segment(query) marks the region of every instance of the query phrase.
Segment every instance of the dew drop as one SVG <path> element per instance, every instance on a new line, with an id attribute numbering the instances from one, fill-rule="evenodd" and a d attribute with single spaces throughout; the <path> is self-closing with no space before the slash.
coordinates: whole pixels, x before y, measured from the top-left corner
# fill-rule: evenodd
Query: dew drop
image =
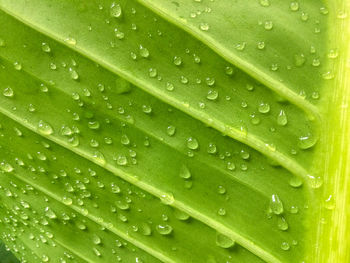
<path id="1" fill-rule="evenodd" d="M 219 94 L 218 93 L 216 90 L 209 90 L 207 96 L 205 97 L 209 100 L 212 100 L 213 101 L 217 99 Z"/>
<path id="2" fill-rule="evenodd" d="M 280 110 L 280 112 L 278 116 L 277 117 L 277 124 L 281 126 L 285 126 L 287 124 L 288 120 L 287 121 L 287 116 L 284 111 L 285 110 Z"/>
<path id="3" fill-rule="evenodd" d="M 38 131 L 42 134 L 47 135 L 51 135 L 53 133 L 53 129 L 50 124 L 49 124 L 46 122 L 42 120 L 40 120 L 38 124 Z"/>
<path id="4" fill-rule="evenodd" d="M 174 135 L 176 131 L 176 127 L 175 127 L 171 125 L 169 125 L 166 130 L 166 133 L 170 136 L 174 136 Z"/>
<path id="5" fill-rule="evenodd" d="M 147 48 L 146 48 L 141 45 L 139 47 L 139 52 L 140 56 L 144 58 L 148 58 L 150 54 Z"/>
<path id="6" fill-rule="evenodd" d="M 211 143 L 209 143 L 207 150 L 208 153 L 211 154 L 215 154 L 217 152 L 217 148 L 215 144 Z"/>
<path id="7" fill-rule="evenodd" d="M 180 176 L 182 178 L 187 179 L 191 178 L 191 173 L 187 167 L 188 166 L 182 165 L 180 169 L 179 177 Z"/>
<path id="8" fill-rule="evenodd" d="M 225 235 L 221 234 L 222 233 L 217 233 L 216 238 L 216 245 L 223 248 L 229 248 L 234 246 L 235 245 L 235 241 Z"/>
<path id="9" fill-rule="evenodd" d="M 14 169 L 9 163 L 5 162 L 1 162 L 0 165 L 1 170 L 8 173 L 12 172 Z"/>
<path id="10" fill-rule="evenodd" d="M 111 17 L 113 17 L 117 18 L 121 17 L 122 13 L 122 9 L 120 5 L 121 4 L 118 4 L 114 2 L 113 2 L 111 6 L 110 7 L 110 13 Z"/>
<path id="11" fill-rule="evenodd" d="M 288 242 L 282 242 L 281 247 L 282 250 L 286 251 L 290 249 L 290 246 Z"/>
<path id="12" fill-rule="evenodd" d="M 192 137 L 189 137 L 187 140 L 187 147 L 192 150 L 194 150 L 198 149 L 199 145 L 198 140 Z"/>
<path id="13" fill-rule="evenodd" d="M 269 20 L 270 21 L 265 21 L 264 26 L 265 30 L 271 30 L 273 27 L 273 22 Z"/>
<path id="14" fill-rule="evenodd" d="M 261 113 L 268 113 L 270 110 L 270 105 L 268 104 L 269 103 L 261 102 L 258 107 L 258 111 Z"/>
<path id="15" fill-rule="evenodd" d="M 48 43 L 43 42 L 41 46 L 42 51 L 47 53 L 51 52 L 51 49 L 49 45 L 48 44 Z"/>
<path id="16" fill-rule="evenodd" d="M 204 31 L 208 31 L 210 27 L 208 23 L 202 22 L 202 24 L 201 22 L 199 26 L 200 30 Z"/>
<path id="17" fill-rule="evenodd" d="M 164 235 L 168 235 L 172 233 L 173 229 L 170 225 L 166 224 L 160 224 L 156 226 L 156 229 L 159 234 Z"/>
<path id="18" fill-rule="evenodd" d="M 283 231 L 286 231 L 288 228 L 289 227 L 287 222 L 283 216 L 279 216 L 281 217 L 278 217 L 278 221 L 277 224 L 279 229 Z"/>
<path id="19" fill-rule="evenodd" d="M 293 11 L 298 11 L 299 9 L 299 3 L 297 2 L 291 2 L 290 5 L 290 10 Z"/>
<path id="20" fill-rule="evenodd" d="M 78 74 L 74 69 L 70 68 L 69 67 L 70 77 L 74 80 L 78 80 L 79 79 L 79 75 Z"/>
<path id="21" fill-rule="evenodd" d="M 176 56 L 173 58 L 173 62 L 176 66 L 180 66 L 182 63 L 182 58 L 177 56 Z"/>
<path id="22" fill-rule="evenodd" d="M 173 194 L 169 193 L 164 193 L 166 194 L 161 195 L 160 199 L 163 204 L 169 205 L 173 204 L 175 200 Z"/>
<path id="23" fill-rule="evenodd" d="M 271 197 L 270 204 L 270 208 L 273 213 L 277 215 L 282 214 L 284 210 L 282 201 L 280 200 L 278 195 L 277 194 L 273 194 Z"/>
<path id="24" fill-rule="evenodd" d="M 309 132 L 309 134 L 302 136 L 299 137 L 298 146 L 301 149 L 305 150 L 313 147 L 317 142 L 317 138 L 312 135 Z"/>
<path id="25" fill-rule="evenodd" d="M 3 90 L 3 94 L 5 97 L 9 97 L 9 98 L 14 96 L 14 92 L 12 88 L 8 86 L 9 87 L 7 87 Z"/>

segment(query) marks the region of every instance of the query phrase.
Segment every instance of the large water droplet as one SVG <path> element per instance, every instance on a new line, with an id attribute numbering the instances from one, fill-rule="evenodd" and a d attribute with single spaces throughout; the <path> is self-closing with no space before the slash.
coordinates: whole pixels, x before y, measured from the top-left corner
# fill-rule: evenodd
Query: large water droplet
<path id="1" fill-rule="evenodd" d="M 42 134 L 47 135 L 51 135 L 53 133 L 53 129 L 50 124 L 42 120 L 40 120 L 38 124 L 38 131 Z"/>
<path id="2" fill-rule="evenodd" d="M 119 3 L 118 5 L 117 3 L 113 2 L 110 8 L 110 14 L 112 17 L 116 17 L 117 18 L 121 17 L 122 13 L 122 9 Z"/>
<path id="3" fill-rule="evenodd" d="M 235 245 L 235 241 L 225 235 L 221 234 L 222 233 L 217 233 L 216 238 L 216 242 L 217 246 L 224 248 L 229 248 Z"/>

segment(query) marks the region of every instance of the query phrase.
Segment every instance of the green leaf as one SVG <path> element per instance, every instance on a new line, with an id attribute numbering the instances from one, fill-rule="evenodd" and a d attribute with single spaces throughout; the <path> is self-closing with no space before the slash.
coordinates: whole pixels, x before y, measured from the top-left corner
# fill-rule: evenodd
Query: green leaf
<path id="1" fill-rule="evenodd" d="M 21 261 L 34 262 L 283 262 L 347 262 L 349 245 L 346 238 L 349 220 L 348 174 L 349 148 L 349 66 L 349 23 L 345 11 L 349 1 L 326 2 L 305 0 L 296 2 L 274 1 L 145 0 L 95 1 L 0 0 L 0 92 L 0 158 L 1 238 Z"/>
<path id="2" fill-rule="evenodd" d="M 3 263 L 17 263 L 18 261 L 13 255 L 10 251 L 9 252 L 3 243 L 1 243 L 0 246 L 0 255 L 1 259 L 0 262 Z"/>

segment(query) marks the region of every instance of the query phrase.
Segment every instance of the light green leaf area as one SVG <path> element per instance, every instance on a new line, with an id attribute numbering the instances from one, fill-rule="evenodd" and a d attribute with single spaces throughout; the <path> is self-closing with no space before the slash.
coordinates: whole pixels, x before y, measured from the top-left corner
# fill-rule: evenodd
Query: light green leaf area
<path id="1" fill-rule="evenodd" d="M 340 246 L 339 252 L 332 253 L 339 244 L 330 242 L 329 236 L 345 237 L 347 226 L 344 212 L 349 200 L 345 191 L 350 182 L 344 176 L 347 171 L 348 149 L 344 135 L 349 127 L 347 123 L 349 94 L 344 64 L 347 56 L 347 37 L 334 37 L 346 35 L 345 1 L 332 4 L 307 0 L 288 3 L 284 1 L 134 0 L 106 1 L 0 0 L 0 162 L 1 238 L 22 262 L 206 262 L 210 263 L 233 262 L 327 262 L 346 259 L 347 241 Z"/>

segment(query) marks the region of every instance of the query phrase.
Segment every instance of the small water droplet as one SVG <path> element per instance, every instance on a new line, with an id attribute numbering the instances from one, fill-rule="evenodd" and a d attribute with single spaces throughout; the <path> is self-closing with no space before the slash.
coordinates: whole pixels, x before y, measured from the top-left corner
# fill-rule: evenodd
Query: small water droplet
<path id="1" fill-rule="evenodd" d="M 187 147 L 192 150 L 194 150 L 198 149 L 199 145 L 198 140 L 192 137 L 189 137 L 187 140 Z"/>
<path id="2" fill-rule="evenodd" d="M 139 45 L 139 52 L 140 56 L 144 58 L 148 58 L 150 54 L 147 48 L 146 48 L 141 45 Z"/>
<path id="3" fill-rule="evenodd" d="M 261 113 L 268 113 L 270 110 L 270 105 L 268 104 L 269 103 L 261 102 L 258 107 L 258 111 Z"/>
<path id="4" fill-rule="evenodd" d="M 277 124 L 281 126 L 285 126 L 287 124 L 288 120 L 287 121 L 287 116 L 284 111 L 285 110 L 280 110 L 280 112 L 278 116 L 277 117 Z"/>
<path id="5" fill-rule="evenodd" d="M 191 173 L 187 167 L 188 166 L 182 165 L 180 169 L 180 173 L 179 174 L 181 178 L 187 179 L 191 178 Z"/>
<path id="6" fill-rule="evenodd" d="M 176 66 L 180 66 L 182 63 L 182 58 L 177 56 L 176 56 L 173 58 L 173 62 Z"/>
<path id="7" fill-rule="evenodd" d="M 221 234 L 222 233 L 217 233 L 216 238 L 216 245 L 223 248 L 229 248 L 234 246 L 235 245 L 235 241 L 225 235 Z"/>
<path id="8" fill-rule="evenodd" d="M 272 194 L 270 201 L 270 208 L 273 213 L 277 215 L 282 214 L 284 210 L 282 202 L 277 194 Z"/>
<path id="9" fill-rule="evenodd" d="M 204 31 L 208 31 L 210 27 L 208 23 L 202 22 L 202 24 L 201 22 L 199 26 L 200 30 Z"/>
<path id="10" fill-rule="evenodd" d="M 299 3 L 297 2 L 291 2 L 290 5 L 290 10 L 293 11 L 298 11 L 299 9 Z"/>
<path id="11" fill-rule="evenodd" d="M 176 131 L 176 127 L 175 127 L 171 125 L 169 125 L 166 130 L 166 132 L 169 136 L 173 136 L 174 135 Z"/>
<path id="12" fill-rule="evenodd" d="M 164 193 L 166 194 L 162 194 L 160 198 L 161 202 L 164 204 L 169 205 L 173 204 L 175 200 L 173 194 L 169 193 Z"/>
<path id="13" fill-rule="evenodd" d="M 47 53 L 51 52 L 51 49 L 48 43 L 43 42 L 41 46 L 42 51 Z"/>
<path id="14" fill-rule="evenodd" d="M 9 87 L 7 87 L 3 90 L 3 94 L 5 97 L 9 97 L 9 98 L 14 96 L 14 92 L 12 88 L 8 86 Z"/>

